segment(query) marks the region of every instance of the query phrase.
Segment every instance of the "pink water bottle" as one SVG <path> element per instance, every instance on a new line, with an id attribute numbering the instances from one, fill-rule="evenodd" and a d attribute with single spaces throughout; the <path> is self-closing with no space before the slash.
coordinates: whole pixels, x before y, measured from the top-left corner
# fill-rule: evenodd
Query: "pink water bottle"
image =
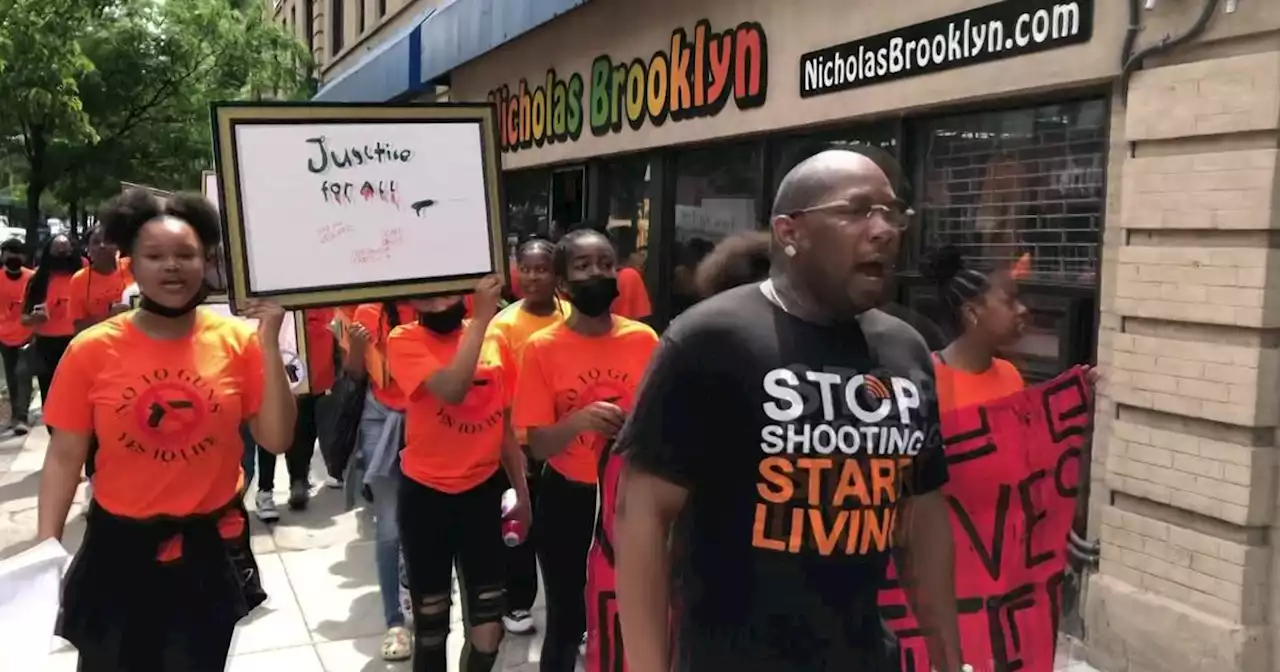
<path id="1" fill-rule="evenodd" d="M 505 544 L 509 547 L 519 546 L 524 541 L 526 534 L 523 523 L 511 516 L 518 502 L 518 497 L 514 489 L 507 489 L 503 494 L 501 501 L 502 525 L 502 537 Z"/>

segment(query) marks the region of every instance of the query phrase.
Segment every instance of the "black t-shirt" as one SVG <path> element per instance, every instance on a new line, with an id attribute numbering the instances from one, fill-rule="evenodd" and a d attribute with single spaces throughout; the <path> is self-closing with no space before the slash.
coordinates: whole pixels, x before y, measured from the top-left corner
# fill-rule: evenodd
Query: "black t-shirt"
<path id="1" fill-rule="evenodd" d="M 903 497 L 935 490 L 946 482 L 930 353 L 920 335 L 900 320 L 875 309 L 861 316 L 856 325 L 818 325 L 800 320 L 775 306 L 754 283 L 709 298 L 679 318 L 664 335 L 617 446 L 631 465 L 688 488 L 689 501 L 673 533 L 673 603 L 676 625 L 675 669 L 679 672 L 805 672 L 898 670 L 891 638 L 877 612 L 877 591 L 884 583 L 898 501 Z"/>

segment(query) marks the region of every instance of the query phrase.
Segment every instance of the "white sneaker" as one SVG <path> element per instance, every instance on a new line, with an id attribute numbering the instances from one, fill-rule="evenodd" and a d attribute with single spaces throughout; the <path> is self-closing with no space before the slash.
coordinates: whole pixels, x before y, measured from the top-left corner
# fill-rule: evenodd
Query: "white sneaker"
<path id="1" fill-rule="evenodd" d="M 259 491 L 256 496 L 256 514 L 261 521 L 266 522 L 273 522 L 279 520 L 280 516 L 275 503 L 273 493 Z"/>
<path id="2" fill-rule="evenodd" d="M 579 653 L 581 657 L 585 659 L 587 647 L 587 634 L 584 632 L 579 648 Z"/>
<path id="3" fill-rule="evenodd" d="M 509 633 L 519 635 L 527 634 L 533 631 L 535 624 L 532 616 L 530 612 L 526 610 L 512 610 L 503 616 L 502 620 L 504 627 Z"/>
<path id="4" fill-rule="evenodd" d="M 339 489 L 343 488 L 344 483 L 342 479 L 333 477 L 334 476 L 328 476 L 325 480 L 324 484 L 327 488 L 334 489 Z"/>

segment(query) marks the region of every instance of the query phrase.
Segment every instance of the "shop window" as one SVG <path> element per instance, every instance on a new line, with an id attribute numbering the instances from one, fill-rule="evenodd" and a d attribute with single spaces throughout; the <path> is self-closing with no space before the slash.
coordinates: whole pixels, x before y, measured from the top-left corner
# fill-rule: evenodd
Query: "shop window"
<path id="1" fill-rule="evenodd" d="M 549 219 L 548 215 L 550 175 L 547 170 L 527 170 L 504 173 L 504 188 L 507 205 L 507 222 L 508 236 L 521 241 L 535 235 L 547 236 L 549 232 Z"/>
<path id="2" fill-rule="evenodd" d="M 869 145 L 883 149 L 896 156 L 898 155 L 897 137 L 893 127 L 885 125 L 879 126 L 839 129 L 783 138 L 771 143 L 770 150 L 771 182 L 768 196 L 770 205 L 781 181 L 788 171 L 800 162 L 832 144 Z"/>
<path id="3" fill-rule="evenodd" d="M 556 239 L 566 232 L 578 228 L 587 218 L 587 169 L 580 166 L 572 168 L 558 168 L 551 173 L 551 238 Z"/>
<path id="4" fill-rule="evenodd" d="M 637 270 L 641 279 L 648 279 L 647 268 L 651 205 L 656 195 L 656 185 L 651 179 L 652 173 L 649 155 L 634 155 L 611 158 L 602 165 L 603 196 L 608 208 L 605 226 L 618 248 L 620 265 Z M 649 317 L 638 313 L 646 303 L 650 305 L 654 287 L 645 286 L 644 301 L 631 300 L 629 306 L 635 313 L 625 316 L 634 318 Z M 639 290 L 629 290 L 638 295 Z"/>
<path id="5" fill-rule="evenodd" d="M 957 116 L 925 122 L 920 129 L 917 144 L 922 180 L 916 200 L 926 251 L 957 245 L 973 265 L 1011 268 L 1025 281 L 1093 287 L 1095 281 L 1105 199 L 1105 174 L 1107 143 L 1107 110 L 1105 101 L 1094 100 L 1022 109 Z"/>
<path id="6" fill-rule="evenodd" d="M 759 229 L 765 226 L 768 214 L 759 212 L 761 181 L 762 153 L 757 142 L 693 150 L 679 153 L 676 158 L 674 221 L 673 268 L 671 307 L 673 318 L 698 300 L 693 281 L 696 266 L 718 241 L 731 234 Z"/>

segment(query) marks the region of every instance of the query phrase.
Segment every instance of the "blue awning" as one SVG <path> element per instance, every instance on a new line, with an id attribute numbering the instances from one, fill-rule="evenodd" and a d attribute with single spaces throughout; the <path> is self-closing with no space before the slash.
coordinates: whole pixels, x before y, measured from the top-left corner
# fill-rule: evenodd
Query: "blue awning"
<path id="1" fill-rule="evenodd" d="M 465 63 L 480 56 L 589 1 L 585 0 L 450 0 L 423 25 L 419 36 L 420 47 L 415 88 L 429 83 Z"/>
<path id="2" fill-rule="evenodd" d="M 417 86 L 420 82 L 415 64 L 421 43 L 420 35 L 423 26 L 440 8 L 436 5 L 412 20 L 408 26 L 384 39 L 377 47 L 336 78 L 324 85 L 311 100 L 318 102 L 386 102 Z"/>

